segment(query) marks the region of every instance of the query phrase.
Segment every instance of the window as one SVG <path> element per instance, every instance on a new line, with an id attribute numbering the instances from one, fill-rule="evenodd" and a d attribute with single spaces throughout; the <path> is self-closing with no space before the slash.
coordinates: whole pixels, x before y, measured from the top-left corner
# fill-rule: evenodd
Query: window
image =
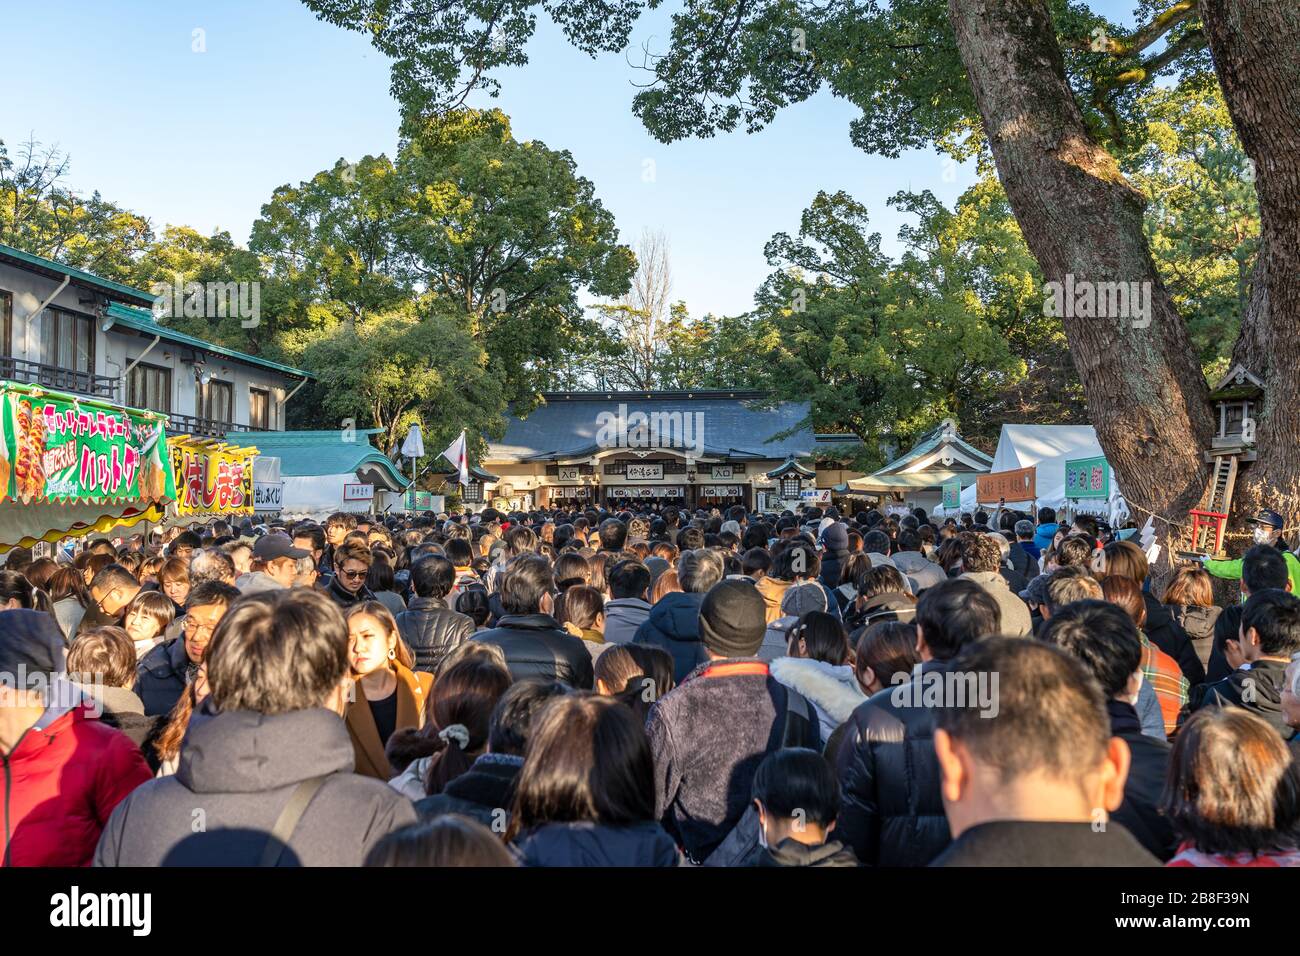
<path id="1" fill-rule="evenodd" d="M 169 369 L 143 364 L 139 364 L 129 372 L 127 388 L 127 404 L 132 407 L 149 409 L 168 414 L 171 410 L 171 373 Z"/>
<path id="2" fill-rule="evenodd" d="M 41 315 L 41 363 L 61 369 L 83 373 L 93 373 L 95 364 L 94 346 L 95 340 L 95 328 L 91 318 L 48 307 Z"/>
<path id="3" fill-rule="evenodd" d="M 468 483 L 464 486 L 463 501 L 470 503 L 480 503 L 484 501 L 483 492 L 484 488 L 482 482 L 470 478 Z"/>
<path id="4" fill-rule="evenodd" d="M 250 388 L 250 401 L 249 424 L 252 428 L 265 431 L 271 429 L 270 402 L 270 394 L 268 390 Z"/>
<path id="5" fill-rule="evenodd" d="M 0 356 L 13 356 L 12 331 L 12 293 L 0 289 L 0 335 L 4 336 L 0 340 Z"/>
<path id="6" fill-rule="evenodd" d="M 199 384 L 198 417 L 225 424 L 233 423 L 233 383 L 216 380 L 212 380 L 207 385 Z"/>
<path id="7" fill-rule="evenodd" d="M 787 500 L 799 498 L 801 487 L 801 478 L 797 477 L 786 477 L 781 480 L 782 497 Z"/>

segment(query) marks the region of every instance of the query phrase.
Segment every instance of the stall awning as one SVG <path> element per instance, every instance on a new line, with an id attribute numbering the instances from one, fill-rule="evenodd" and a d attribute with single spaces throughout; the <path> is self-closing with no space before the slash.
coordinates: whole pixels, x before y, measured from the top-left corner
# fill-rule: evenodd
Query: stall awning
<path id="1" fill-rule="evenodd" d="M 854 491 L 869 492 L 883 492 L 941 488 L 943 484 L 960 480 L 964 486 L 975 484 L 978 475 L 974 473 L 942 470 L 908 474 L 886 475 L 872 475 L 850 480 L 846 483 L 848 488 Z"/>

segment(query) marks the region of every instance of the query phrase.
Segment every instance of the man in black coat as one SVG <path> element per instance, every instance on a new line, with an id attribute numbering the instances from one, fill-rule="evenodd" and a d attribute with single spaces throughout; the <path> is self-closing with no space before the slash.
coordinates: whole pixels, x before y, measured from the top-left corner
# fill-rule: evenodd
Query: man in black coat
<path id="1" fill-rule="evenodd" d="M 931 864 L 937 866 L 1155 866 L 1159 863 L 1125 828 L 1106 817 L 1122 806 L 1129 763 L 1129 747 L 1113 736 L 1104 693 L 1080 661 L 1062 649 L 1034 639 L 995 637 L 973 643 L 951 663 L 951 674 L 962 675 L 965 684 L 996 682 L 997 713 L 991 718 L 953 693 L 935 711 L 934 748 L 940 769 L 943 804 L 954 840 Z"/>
<path id="2" fill-rule="evenodd" d="M 191 588 L 186 600 L 181 635 L 153 647 L 138 664 L 134 691 L 144 705 L 144 713 L 149 716 L 168 714 L 196 675 L 214 631 L 229 607 L 240 595 L 236 588 L 218 581 L 203 581 Z"/>
<path id="3" fill-rule="evenodd" d="M 1284 720 L 1281 702 L 1285 681 L 1285 671 L 1294 654 L 1300 651 L 1300 598 L 1280 589 L 1267 589 L 1253 593 L 1242 610 L 1238 645 L 1246 663 L 1220 680 L 1194 689 L 1188 703 L 1189 712 L 1205 706 L 1237 706 L 1252 712 L 1273 726 L 1286 741 L 1292 740 L 1297 731 Z"/>
<path id="4" fill-rule="evenodd" d="M 535 677 L 557 680 L 577 689 L 591 690 L 595 684 L 591 655 L 583 641 L 563 629 L 553 617 L 555 581 L 549 562 L 541 555 L 525 554 L 512 560 L 496 581 L 504 613 L 496 627 L 476 633 L 471 640 L 498 645 L 503 652 L 514 681 Z"/>
<path id="5" fill-rule="evenodd" d="M 1159 810 L 1172 747 L 1166 741 L 1143 735 L 1135 705 L 1142 681 L 1140 637 L 1130 616 L 1115 604 L 1100 600 L 1080 600 L 1057 610 L 1042 630 L 1040 639 L 1063 649 L 1081 662 L 1095 677 L 1105 694 L 1112 735 L 1126 741 L 1131 757 L 1123 802 L 1110 816 L 1110 820 L 1127 828 L 1146 850 L 1164 862 L 1176 851 L 1174 829 Z"/>
<path id="6" fill-rule="evenodd" d="M 939 770 L 933 744 L 934 714 L 918 691 L 944 673 L 947 662 L 969 643 L 1000 632 L 1001 616 L 997 601 L 983 588 L 971 580 L 953 579 L 926 590 L 916 607 L 917 646 L 921 661 L 910 682 L 881 690 L 854 710 L 837 757 L 837 769 L 844 797 L 835 834 L 867 865 L 918 866 L 928 864 L 950 841 L 939 789 Z"/>
<path id="7" fill-rule="evenodd" d="M 1280 552 L 1271 545 L 1251 547 L 1241 559 L 1240 588 L 1244 602 L 1254 593 L 1268 589 L 1292 590 L 1287 565 Z M 1225 650 L 1227 640 L 1238 642 L 1240 637 L 1240 617 L 1243 605 L 1237 604 L 1225 608 L 1216 621 L 1210 659 L 1206 669 L 1206 683 L 1214 683 L 1230 675 L 1237 667 L 1226 658 Z"/>
<path id="8" fill-rule="evenodd" d="M 419 559 L 410 569 L 410 584 L 415 596 L 405 610 L 396 615 L 399 632 L 415 657 L 414 670 L 435 673 L 441 663 L 448 655 L 471 637 L 475 629 L 472 619 L 449 608 L 445 600 L 455 582 L 455 568 L 451 561 L 439 556 L 430 555 Z"/>
<path id="9" fill-rule="evenodd" d="M 725 565 L 717 552 L 709 549 L 685 550 L 678 559 L 678 581 L 683 590 L 666 594 L 651 608 L 645 621 L 639 625 L 633 639 L 634 643 L 657 646 L 669 652 L 674 659 L 674 679 L 679 683 L 697 667 L 709 659 L 699 630 L 699 613 L 705 594 L 724 577 Z"/>
<path id="10" fill-rule="evenodd" d="M 332 557 L 333 573 L 328 579 L 322 578 L 319 585 L 320 589 L 343 610 L 362 602 L 376 599 L 366 583 L 373 560 L 371 550 L 356 542 L 345 542 L 334 550 Z"/>

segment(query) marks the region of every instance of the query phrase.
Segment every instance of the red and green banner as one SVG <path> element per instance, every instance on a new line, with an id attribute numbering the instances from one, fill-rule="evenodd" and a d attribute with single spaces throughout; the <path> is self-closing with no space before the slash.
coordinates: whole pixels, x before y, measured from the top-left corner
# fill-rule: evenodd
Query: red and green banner
<path id="1" fill-rule="evenodd" d="M 0 381 L 0 500 L 64 504 L 80 502 L 133 501 L 156 502 L 175 499 L 175 487 L 168 461 L 165 432 L 165 417 L 153 412 L 119 408 L 93 400 L 45 390 L 39 387 Z"/>

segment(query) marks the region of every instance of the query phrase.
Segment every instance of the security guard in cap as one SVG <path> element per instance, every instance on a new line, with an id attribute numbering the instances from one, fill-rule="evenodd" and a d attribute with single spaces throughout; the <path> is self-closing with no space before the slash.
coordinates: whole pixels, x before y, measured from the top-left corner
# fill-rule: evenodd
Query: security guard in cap
<path id="1" fill-rule="evenodd" d="M 1268 545 L 1278 548 L 1282 553 L 1287 565 L 1292 593 L 1300 595 L 1300 560 L 1286 546 L 1280 535 L 1285 523 L 1281 516 L 1275 511 L 1263 509 L 1255 517 L 1247 519 L 1247 523 L 1254 525 L 1254 545 Z M 1237 580 L 1241 577 L 1242 559 L 1224 560 L 1215 560 L 1206 556 L 1201 559 L 1206 570 L 1215 577 Z"/>

